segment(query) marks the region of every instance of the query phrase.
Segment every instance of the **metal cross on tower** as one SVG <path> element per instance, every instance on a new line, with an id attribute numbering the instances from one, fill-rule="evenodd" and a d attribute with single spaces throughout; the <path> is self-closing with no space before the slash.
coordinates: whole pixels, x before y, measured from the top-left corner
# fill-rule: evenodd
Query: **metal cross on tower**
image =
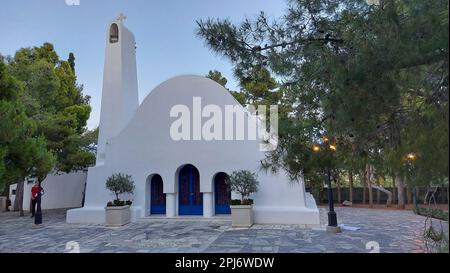
<path id="1" fill-rule="evenodd" d="M 127 19 L 127 15 L 126 17 L 122 12 L 116 19 L 118 21 L 122 23 L 123 21 Z"/>

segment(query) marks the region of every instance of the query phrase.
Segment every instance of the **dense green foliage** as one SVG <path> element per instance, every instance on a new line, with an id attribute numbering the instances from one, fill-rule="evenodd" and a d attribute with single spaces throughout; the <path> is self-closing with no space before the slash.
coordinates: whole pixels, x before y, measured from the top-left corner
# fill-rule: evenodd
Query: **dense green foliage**
<path id="1" fill-rule="evenodd" d="M 249 204 L 246 201 L 251 194 L 257 192 L 259 183 L 257 179 L 255 174 L 247 170 L 238 170 L 240 171 L 235 171 L 226 179 L 226 183 L 230 190 L 237 193 L 241 194 L 241 204 Z"/>
<path id="2" fill-rule="evenodd" d="M 23 84 L 12 76 L 7 70 L 7 67 L 2 59 L 0 62 L 0 188 L 2 188 L 10 183 L 22 180 L 27 176 L 44 177 L 50 172 L 54 163 L 55 159 L 52 153 L 47 150 L 47 143 L 45 138 L 34 134 L 37 127 L 35 121 L 26 114 L 26 108 L 23 102 L 26 96 Z"/>
<path id="3" fill-rule="evenodd" d="M 337 175 L 342 170 L 365 174 L 370 168 L 378 175 L 396 177 L 400 186 L 405 177 L 409 186 L 440 184 L 448 182 L 448 120 L 448 1 L 441 0 L 433 1 L 407 0 L 381 1 L 381 5 L 371 5 L 361 0 L 290 0 L 285 15 L 277 20 L 271 20 L 263 13 L 253 19 L 245 19 L 241 24 L 233 24 L 230 20 L 211 19 L 199 21 L 197 33 L 214 52 L 231 59 L 235 68 L 235 74 L 241 81 L 241 87 L 260 85 L 259 76 L 255 69 L 267 71 L 276 79 L 276 85 L 282 94 L 280 102 L 286 107 L 289 114 L 280 116 L 279 132 L 280 144 L 275 152 L 268 154 L 263 166 L 274 171 L 281 168 L 286 170 L 294 180 L 303 175 L 310 184 L 321 180 L 325 166 L 312 151 L 313 144 L 322 142 L 323 136 L 332 136 L 338 148 L 331 165 Z M 271 95 L 260 91 L 261 98 L 272 101 Z M 414 153 L 414 161 L 408 161 L 406 155 Z M 272 89 L 263 85 L 262 90 Z"/>
<path id="4" fill-rule="evenodd" d="M 418 207 L 415 211 L 416 214 L 424 216 L 442 220 L 447 221 L 449 220 L 449 212 L 441 209 L 435 208 L 430 208 Z"/>
<path id="5" fill-rule="evenodd" d="M 126 174 L 116 173 L 118 174 L 114 174 L 107 179 L 106 184 L 106 188 L 112 192 L 116 195 L 116 197 L 115 201 L 119 202 L 120 201 L 119 196 L 120 194 L 127 193 L 133 193 L 135 188 L 134 183 L 131 176 Z"/>
<path id="6" fill-rule="evenodd" d="M 42 181 L 50 171 L 69 172 L 76 170 L 83 170 L 94 163 L 95 157 L 94 153 L 96 141 L 93 136 L 94 132 L 87 132 L 86 123 L 90 114 L 89 97 L 82 95 L 82 86 L 77 85 L 75 70 L 75 57 L 71 53 L 68 61 L 61 60 L 50 43 L 46 43 L 40 47 L 19 49 L 13 57 L 1 57 L 0 68 L 0 178 L 2 186 L 21 181 L 28 177 L 35 177 Z"/>

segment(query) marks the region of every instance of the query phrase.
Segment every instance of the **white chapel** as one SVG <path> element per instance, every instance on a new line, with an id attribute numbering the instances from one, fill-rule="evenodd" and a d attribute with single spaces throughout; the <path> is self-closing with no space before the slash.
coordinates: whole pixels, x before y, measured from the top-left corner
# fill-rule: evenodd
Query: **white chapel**
<path id="1" fill-rule="evenodd" d="M 105 223 L 105 205 L 114 198 L 105 186 L 106 178 L 118 172 L 131 175 L 136 187 L 133 195 L 123 198 L 134 200 L 131 209 L 133 221 L 156 216 L 170 218 L 192 216 L 211 218 L 230 214 L 229 201 L 239 197 L 226 191 L 225 180 L 226 176 L 237 170 L 249 170 L 258 174 L 259 190 L 250 197 L 254 200 L 254 223 L 297 224 L 307 227 L 316 227 L 320 225 L 319 214 L 315 201 L 311 194 L 306 193 L 303 180 L 292 182 L 283 171 L 274 174 L 260 170 L 260 161 L 265 158 L 265 154 L 260 148 L 260 140 L 212 140 L 198 139 L 194 136 L 190 139 L 174 139 L 170 132 L 178 117 L 173 115 L 174 106 L 179 105 L 187 106 L 186 110 L 192 114 L 186 122 L 191 125 L 190 135 L 195 135 L 198 130 L 194 117 L 197 111 L 196 104 L 203 106 L 216 105 L 224 112 L 227 105 L 234 106 L 236 116 L 249 114 L 224 87 L 205 77 L 189 75 L 175 77 L 160 84 L 139 105 L 136 62 L 136 48 L 134 34 L 124 26 L 124 17 L 120 16 L 107 27 L 107 35 L 98 144 L 96 165 L 88 170 L 84 208 L 68 210 L 67 215 L 67 223 Z M 209 119 L 203 115 L 203 120 Z"/>

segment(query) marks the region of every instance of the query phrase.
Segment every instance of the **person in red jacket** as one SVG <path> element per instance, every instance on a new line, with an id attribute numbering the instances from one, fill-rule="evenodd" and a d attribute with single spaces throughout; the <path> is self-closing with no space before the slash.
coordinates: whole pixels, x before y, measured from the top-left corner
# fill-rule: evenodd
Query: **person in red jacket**
<path id="1" fill-rule="evenodd" d="M 31 213 L 32 213 L 31 217 L 34 217 L 35 215 L 37 200 L 38 194 L 42 191 L 43 191 L 42 187 L 40 186 L 38 181 L 37 180 L 31 190 L 31 200 L 32 204 Z"/>

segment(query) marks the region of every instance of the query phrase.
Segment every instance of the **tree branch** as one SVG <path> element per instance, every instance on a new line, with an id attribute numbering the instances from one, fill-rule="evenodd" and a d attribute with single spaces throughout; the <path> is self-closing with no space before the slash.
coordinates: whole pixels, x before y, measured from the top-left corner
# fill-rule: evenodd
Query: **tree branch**
<path id="1" fill-rule="evenodd" d="M 271 45 L 263 47 L 256 46 L 252 48 L 252 50 L 261 52 L 262 51 L 273 49 L 279 47 L 284 47 L 289 45 L 293 45 L 298 43 L 313 42 L 332 42 L 339 43 L 343 42 L 343 39 L 333 38 L 332 38 L 327 35 L 326 37 L 322 38 L 303 38 L 295 40 L 291 42 L 285 42 Z"/>

